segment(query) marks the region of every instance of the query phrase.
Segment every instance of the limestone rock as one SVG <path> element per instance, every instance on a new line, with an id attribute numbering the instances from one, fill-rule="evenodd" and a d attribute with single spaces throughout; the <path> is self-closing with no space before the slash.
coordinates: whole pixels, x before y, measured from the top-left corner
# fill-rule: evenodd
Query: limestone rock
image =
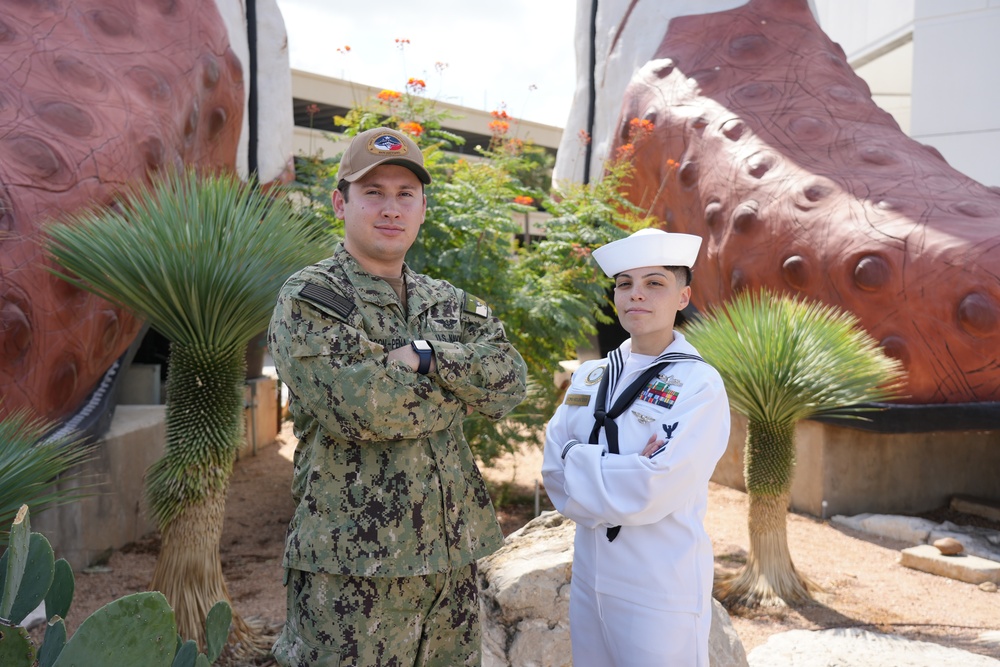
<path id="1" fill-rule="evenodd" d="M 568 610 L 575 524 L 556 512 L 546 512 L 509 536 L 504 547 L 479 562 L 483 635 L 483 667 L 569 667 L 572 663 Z M 746 654 L 726 611 L 718 602 L 713 600 L 713 617 L 710 641 L 710 663 L 716 667 L 742 667 L 747 665 Z"/>
<path id="2" fill-rule="evenodd" d="M 978 527 L 958 525 L 947 521 L 939 524 L 929 520 L 911 516 L 862 513 L 854 516 L 836 515 L 830 519 L 832 525 L 901 541 L 911 545 L 932 544 L 941 539 L 951 538 L 961 544 L 961 553 L 993 561 L 1000 562 L 1000 531 Z"/>
<path id="3" fill-rule="evenodd" d="M 711 667 L 748 667 L 747 655 L 740 639 L 731 621 L 728 613 L 718 600 L 712 599 L 712 626 L 709 639 L 709 661 Z"/>
<path id="4" fill-rule="evenodd" d="M 572 564 L 574 523 L 556 512 L 546 512 L 508 537 L 504 547 L 479 562 L 483 635 L 483 667 L 539 666 L 568 667 L 571 663 L 568 617 L 569 584 Z"/>
<path id="5" fill-rule="evenodd" d="M 772 635 L 767 642 L 751 651 L 749 661 L 750 667 L 827 667 L 834 664 L 840 667 L 937 667 L 943 665 L 961 665 L 965 667 L 1000 667 L 1000 661 L 984 656 L 927 642 L 913 641 L 898 637 L 853 628 L 818 631 L 796 630 Z"/>
<path id="6" fill-rule="evenodd" d="M 914 517 L 894 515 L 863 513 L 851 517 L 840 515 L 833 516 L 831 520 L 832 525 L 845 527 L 855 530 L 905 542 L 911 545 L 926 544 L 931 531 L 939 525 L 930 520 Z"/>
<path id="7" fill-rule="evenodd" d="M 956 555 L 962 552 L 964 548 L 961 542 L 951 537 L 944 537 L 933 541 L 932 546 L 936 547 L 943 555 Z"/>
<path id="8" fill-rule="evenodd" d="M 931 531 L 927 541 L 932 543 L 936 540 L 944 538 L 952 538 L 961 543 L 964 553 L 986 559 L 1000 562 L 1000 531 L 980 527 L 959 525 L 946 521 Z"/>
<path id="9" fill-rule="evenodd" d="M 944 556 L 936 547 L 929 545 L 920 545 L 902 550 L 900 556 L 900 564 L 907 567 L 977 585 L 986 581 L 1000 582 L 1000 563 L 970 555 L 962 554 L 951 556 Z"/>

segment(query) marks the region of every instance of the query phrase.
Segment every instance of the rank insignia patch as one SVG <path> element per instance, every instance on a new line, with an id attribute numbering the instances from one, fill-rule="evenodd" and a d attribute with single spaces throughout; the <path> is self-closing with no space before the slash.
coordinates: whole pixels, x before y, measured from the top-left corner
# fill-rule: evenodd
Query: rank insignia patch
<path id="1" fill-rule="evenodd" d="M 651 382 L 638 396 L 638 400 L 669 409 L 673 406 L 679 396 L 678 391 L 674 390 L 662 379 L 658 377 Z"/>

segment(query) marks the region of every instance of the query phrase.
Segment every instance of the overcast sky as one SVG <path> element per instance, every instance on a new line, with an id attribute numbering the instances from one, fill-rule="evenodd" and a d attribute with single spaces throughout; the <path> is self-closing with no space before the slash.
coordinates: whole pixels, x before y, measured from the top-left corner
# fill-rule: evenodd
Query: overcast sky
<path id="1" fill-rule="evenodd" d="M 566 123 L 575 85 L 576 67 L 574 45 L 576 0 L 511 0 L 501 3 L 460 0 L 379 0 L 367 2 L 335 0 L 277 0 L 289 37 L 291 67 L 381 88 L 402 90 L 410 76 L 427 82 L 427 96 L 447 102 L 492 112 L 505 103 L 507 112 L 515 117 L 561 127 Z M 396 39 L 409 39 L 403 49 L 397 48 Z M 439 73 L 436 63 L 447 64 Z M 339 53 L 348 45 L 351 51 Z"/>

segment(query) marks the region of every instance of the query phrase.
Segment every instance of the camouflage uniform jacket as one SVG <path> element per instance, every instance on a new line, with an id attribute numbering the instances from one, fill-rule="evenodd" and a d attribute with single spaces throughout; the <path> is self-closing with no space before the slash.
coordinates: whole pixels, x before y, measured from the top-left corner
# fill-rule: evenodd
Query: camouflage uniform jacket
<path id="1" fill-rule="evenodd" d="M 269 329 L 269 346 L 280 378 L 290 389 L 289 407 L 299 442 L 295 453 L 292 492 L 297 506 L 287 533 L 283 565 L 287 568 L 353 576 L 416 576 L 458 568 L 498 549 L 503 539 L 490 499 L 461 427 L 467 406 L 496 421 L 520 403 L 525 394 L 526 366 L 507 339 L 502 324 L 483 304 L 448 283 L 403 269 L 408 313 L 403 313 L 397 296 L 387 282 L 367 274 L 341 244 L 332 257 L 297 272 L 282 287 Z M 432 342 L 437 369 L 424 377 L 386 356 L 388 352 L 421 337 Z"/>

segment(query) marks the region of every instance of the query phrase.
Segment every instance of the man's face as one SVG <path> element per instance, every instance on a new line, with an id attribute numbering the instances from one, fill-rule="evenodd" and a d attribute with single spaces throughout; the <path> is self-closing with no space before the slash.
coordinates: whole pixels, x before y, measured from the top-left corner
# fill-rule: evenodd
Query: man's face
<path id="1" fill-rule="evenodd" d="M 375 168 L 350 185 L 348 202 L 337 189 L 332 196 L 335 214 L 345 222 L 345 247 L 367 272 L 384 277 L 398 277 L 406 253 L 414 241 L 424 219 L 426 204 L 421 182 L 413 172 L 404 166 L 383 164 Z"/>
<path id="2" fill-rule="evenodd" d="M 689 286 L 682 286 L 673 272 L 660 265 L 626 270 L 615 277 L 614 301 L 621 326 L 632 336 L 632 350 L 640 354 L 657 355 L 673 340 L 673 326 L 676 313 L 687 305 L 690 299 L 691 290 Z"/>

